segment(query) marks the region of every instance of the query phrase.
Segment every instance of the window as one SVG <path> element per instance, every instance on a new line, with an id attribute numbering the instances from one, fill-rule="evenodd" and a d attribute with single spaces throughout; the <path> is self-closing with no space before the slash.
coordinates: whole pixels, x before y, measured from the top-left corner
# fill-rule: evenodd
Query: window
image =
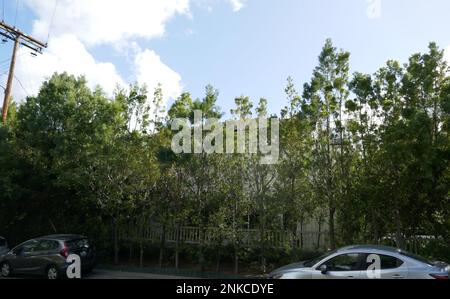
<path id="1" fill-rule="evenodd" d="M 24 243 L 15 249 L 14 252 L 16 254 L 30 253 L 34 252 L 35 248 L 37 244 L 37 241 L 33 240 L 31 241 L 27 241 L 29 242 Z"/>
<path id="2" fill-rule="evenodd" d="M 81 249 L 85 247 L 89 247 L 89 243 L 88 239 L 80 239 L 78 240 L 74 240 L 66 242 L 67 246 L 72 250 L 77 250 Z"/>
<path id="3" fill-rule="evenodd" d="M 35 251 L 49 251 L 56 250 L 59 248 L 59 244 L 57 241 L 47 240 L 41 240 L 37 245 Z"/>
<path id="4" fill-rule="evenodd" d="M 382 270 L 387 269 L 395 269 L 400 267 L 403 263 L 403 261 L 391 256 L 382 255 L 380 256 L 381 260 L 381 268 Z"/>
<path id="5" fill-rule="evenodd" d="M 395 269 L 400 267 L 404 263 L 403 261 L 392 256 L 382 255 L 377 255 L 380 257 L 381 263 L 381 270 Z M 373 264 L 373 261 L 368 262 L 366 261 L 366 269 Z M 367 254 L 366 256 L 366 260 L 367 260 Z"/>
<path id="6" fill-rule="evenodd" d="M 350 254 L 345 254 L 337 256 L 325 262 L 329 271 L 335 271 L 339 272 L 348 271 L 357 271 L 362 269 L 360 269 L 361 261 L 361 254 L 357 253 L 354 253 Z"/>
<path id="7" fill-rule="evenodd" d="M 431 265 L 432 267 L 433 263 L 432 262 L 424 258 L 414 254 L 407 252 L 403 252 L 399 253 L 405 256 L 416 260 L 428 265 Z"/>
<path id="8" fill-rule="evenodd" d="M 305 266 L 308 267 L 312 267 L 318 263 L 322 260 L 331 255 L 337 252 L 338 251 L 332 251 L 328 253 L 316 258 L 310 260 L 305 263 Z"/>

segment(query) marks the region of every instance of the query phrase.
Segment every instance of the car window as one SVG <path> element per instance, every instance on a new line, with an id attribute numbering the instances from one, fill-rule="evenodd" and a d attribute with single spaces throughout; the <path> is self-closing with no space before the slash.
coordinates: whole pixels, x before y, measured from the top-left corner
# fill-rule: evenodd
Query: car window
<path id="1" fill-rule="evenodd" d="M 51 240 L 41 240 L 36 246 L 35 251 L 49 251 L 56 250 L 59 248 L 59 244 L 57 241 Z"/>
<path id="2" fill-rule="evenodd" d="M 357 253 L 352 253 L 348 254 L 343 254 L 335 257 L 325 262 L 324 264 L 326 264 L 329 271 L 334 271 L 338 272 L 347 271 L 354 271 L 361 270 L 361 254 Z"/>
<path id="3" fill-rule="evenodd" d="M 72 250 L 80 249 L 84 247 L 89 247 L 89 243 L 88 239 L 80 239 L 76 240 L 73 240 L 66 242 L 67 246 Z"/>
<path id="4" fill-rule="evenodd" d="M 332 255 L 337 252 L 336 250 L 334 251 L 332 251 L 325 254 L 316 258 L 309 260 L 306 263 L 305 261 L 305 266 L 308 267 L 312 267 L 324 259 L 331 255 Z"/>
<path id="5" fill-rule="evenodd" d="M 380 256 L 381 260 L 381 268 L 382 270 L 387 269 L 395 269 L 400 267 L 404 262 L 401 260 L 391 256 L 382 255 Z"/>
<path id="6" fill-rule="evenodd" d="M 395 257 L 386 255 L 382 255 L 376 254 L 380 257 L 381 265 L 381 270 L 395 269 L 400 267 L 402 266 L 404 262 L 401 260 Z M 367 268 L 374 263 L 372 262 L 367 262 L 366 260 L 366 268 Z"/>
<path id="7" fill-rule="evenodd" d="M 15 254 L 22 253 L 30 253 L 34 252 L 35 248 L 37 244 L 37 241 L 33 240 L 24 243 L 15 249 L 14 252 Z"/>
<path id="8" fill-rule="evenodd" d="M 420 256 L 407 252 L 402 251 L 400 254 L 405 256 L 416 260 L 428 265 L 431 265 L 432 267 L 433 263 L 432 262 Z"/>

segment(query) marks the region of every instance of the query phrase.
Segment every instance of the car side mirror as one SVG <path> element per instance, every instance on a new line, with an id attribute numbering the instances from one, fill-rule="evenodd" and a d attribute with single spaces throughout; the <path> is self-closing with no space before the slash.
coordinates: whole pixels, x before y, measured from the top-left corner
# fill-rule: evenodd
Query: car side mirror
<path id="1" fill-rule="evenodd" d="M 320 266 L 320 270 L 323 275 L 326 275 L 328 271 L 328 268 L 326 264 L 324 264 Z"/>

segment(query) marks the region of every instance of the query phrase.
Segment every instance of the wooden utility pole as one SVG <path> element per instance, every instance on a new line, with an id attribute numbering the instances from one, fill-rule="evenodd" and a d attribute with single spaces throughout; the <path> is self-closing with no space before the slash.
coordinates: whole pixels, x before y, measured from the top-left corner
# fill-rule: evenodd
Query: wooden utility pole
<path id="1" fill-rule="evenodd" d="M 47 44 L 45 44 L 34 38 L 23 33 L 18 29 L 7 24 L 2 21 L 0 23 L 0 34 L 3 38 L 4 41 L 9 40 L 13 41 L 14 43 L 13 51 L 10 65 L 8 78 L 7 85 L 5 89 L 5 93 L 2 112 L 2 120 L 4 124 L 6 124 L 8 111 L 11 100 L 12 88 L 14 77 L 14 73 L 17 56 L 17 52 L 20 45 L 24 46 L 32 50 L 32 53 L 42 53 L 43 48 L 47 48 Z"/>

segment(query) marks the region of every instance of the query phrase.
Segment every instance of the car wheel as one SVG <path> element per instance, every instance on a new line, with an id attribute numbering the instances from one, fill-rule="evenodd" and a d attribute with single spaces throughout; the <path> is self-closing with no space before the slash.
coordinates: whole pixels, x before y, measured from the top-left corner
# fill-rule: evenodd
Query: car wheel
<path id="1" fill-rule="evenodd" d="M 57 268 L 53 265 L 52 265 L 47 268 L 46 275 L 47 279 L 51 280 L 55 280 L 59 278 L 59 273 Z"/>
<path id="2" fill-rule="evenodd" d="M 9 277 L 11 274 L 11 268 L 9 263 L 5 262 L 6 263 L 1 264 L 1 276 L 4 277 Z"/>

